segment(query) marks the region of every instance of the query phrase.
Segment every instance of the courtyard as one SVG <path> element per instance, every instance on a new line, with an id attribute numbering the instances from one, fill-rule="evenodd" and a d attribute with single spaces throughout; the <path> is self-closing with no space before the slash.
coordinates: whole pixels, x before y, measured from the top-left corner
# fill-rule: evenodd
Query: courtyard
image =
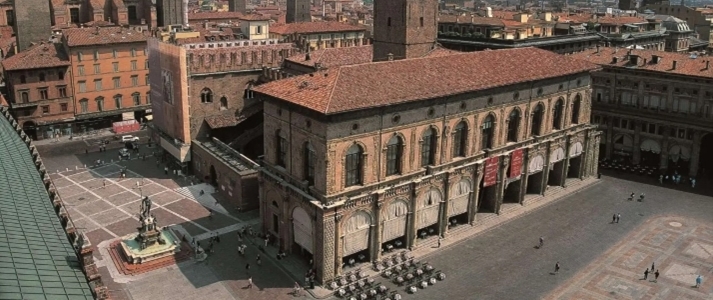
<path id="1" fill-rule="evenodd" d="M 502 214 L 491 228 L 480 224 L 472 230 L 481 232 L 458 242 L 447 237 L 440 248 L 431 247 L 413 252 L 417 257 L 447 274 L 448 278 L 412 295 L 405 293 L 405 287 L 391 286 L 407 299 L 437 299 L 445 296 L 461 299 L 710 299 L 713 295 L 713 200 L 703 189 L 707 186 L 702 181 L 699 188 L 660 186 L 654 182 L 625 177 L 610 177 L 605 175 L 599 183 L 537 209 L 517 207 L 518 217 Z M 51 171 L 51 176 L 75 223 L 99 249 L 94 256 L 113 299 L 291 299 L 292 286 L 302 275 L 308 265 L 295 259 L 275 260 L 271 247 L 263 254 L 261 267 L 255 263 L 258 250 L 255 242 L 250 244 L 244 257 L 238 255 L 236 249 L 239 244 L 235 232 L 244 226 L 259 226 L 256 212 L 239 213 L 210 196 L 210 187 L 180 176 L 164 173 L 164 166 L 151 157 L 115 162 L 115 150 L 101 153 L 42 156 Z M 169 267 L 133 276 L 121 275 L 115 268 L 104 247 L 111 241 L 136 231 L 140 196 L 149 196 L 154 202 L 154 213 L 162 226 L 171 225 L 195 240 L 204 240 L 217 232 L 222 240 L 203 263 L 191 260 Z M 656 282 L 643 279 L 643 273 L 654 262 L 661 275 Z M 643 202 L 625 200 L 631 192 L 647 194 Z M 84 169 L 97 159 L 105 159 L 106 165 Z M 698 273 L 705 278 L 700 288 L 692 287 Z M 255 288 L 247 289 L 247 276 L 253 277 Z M 313 294 L 328 297 L 329 290 L 319 289 Z M 540 250 L 535 247 L 541 235 L 546 244 Z M 611 223 L 614 212 L 622 215 L 619 223 Z M 563 267 L 557 274 L 553 274 L 556 261 Z M 126 178 L 119 178 L 120 170 L 127 167 Z M 202 189 L 207 191 L 205 197 L 197 193 Z M 144 154 L 151 154 L 151 149 L 143 148 Z M 249 275 L 245 268 L 247 263 L 251 264 Z M 377 282 L 387 280 L 378 276 Z M 215 212 L 211 219 L 209 209 Z"/>

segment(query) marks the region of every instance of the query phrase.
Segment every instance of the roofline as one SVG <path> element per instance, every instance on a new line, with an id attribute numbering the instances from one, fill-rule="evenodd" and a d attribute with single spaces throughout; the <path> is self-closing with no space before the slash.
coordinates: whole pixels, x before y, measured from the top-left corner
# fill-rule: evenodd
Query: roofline
<path id="1" fill-rule="evenodd" d="M 144 43 L 148 42 L 148 37 L 146 40 L 142 41 L 126 41 L 122 42 L 102 43 L 96 43 L 88 44 L 76 45 L 72 45 L 69 41 L 69 39 L 67 39 L 67 46 L 70 47 L 86 47 L 102 45 L 107 45 L 126 44 L 140 43 Z"/>
<path id="2" fill-rule="evenodd" d="M 713 80 L 713 76 L 711 77 L 707 77 L 698 75 L 684 74 L 672 72 L 663 71 L 655 70 L 640 68 L 634 68 L 622 66 L 615 65 L 601 64 L 597 63 L 595 64 L 600 65 L 602 70 L 609 68 L 610 69 L 617 69 L 631 71 L 635 71 L 655 74 L 659 75 L 661 74 L 665 74 L 669 76 L 693 77 L 705 80 Z"/>
<path id="3" fill-rule="evenodd" d="M 68 61 L 64 64 L 53 66 L 32 67 L 22 68 L 5 68 L 3 63 L 3 69 L 6 71 L 19 71 L 26 70 L 45 69 L 53 68 L 66 67 L 70 67 L 71 65 L 72 64 Z"/>

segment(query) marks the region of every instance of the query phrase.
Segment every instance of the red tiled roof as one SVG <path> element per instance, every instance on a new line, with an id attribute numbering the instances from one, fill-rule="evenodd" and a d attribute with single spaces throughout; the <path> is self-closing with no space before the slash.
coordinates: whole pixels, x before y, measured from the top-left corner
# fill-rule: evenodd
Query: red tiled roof
<path id="1" fill-rule="evenodd" d="M 470 16 L 441 15 L 439 15 L 439 23 L 450 23 L 465 24 L 484 25 L 493 26 L 504 27 L 505 25 L 502 19 L 496 18 L 491 18 L 474 16 L 471 20 Z"/>
<path id="2" fill-rule="evenodd" d="M 116 27 L 105 27 L 83 28 L 74 28 L 63 30 L 63 36 L 66 38 L 68 46 L 82 46 L 101 45 L 125 43 L 131 43 L 146 42 L 148 37 L 142 33 L 132 30 L 123 28 L 118 26 Z"/>
<path id="3" fill-rule="evenodd" d="M 713 65 L 706 69 L 705 61 L 710 61 L 711 56 L 703 56 L 692 59 L 690 54 L 682 54 L 670 52 L 646 50 L 633 50 L 631 53 L 640 57 L 636 67 L 639 70 L 645 70 L 663 73 L 664 74 L 673 74 L 704 77 L 713 78 Z M 633 67 L 632 61 L 625 59 L 628 54 L 628 49 L 603 48 L 600 48 L 599 53 L 595 50 L 588 50 L 570 55 L 570 57 L 584 60 L 601 65 L 605 67 Z M 655 65 L 652 61 L 653 54 L 662 58 Z M 676 69 L 673 69 L 673 61 L 677 62 Z M 617 63 L 613 63 L 614 56 L 618 59 Z M 644 64 L 643 59 L 648 61 Z"/>
<path id="4" fill-rule="evenodd" d="M 234 115 L 216 115 L 214 116 L 209 116 L 205 118 L 206 123 L 208 124 L 211 129 L 214 129 L 234 126 L 238 124 L 239 123 L 237 119 L 236 119 Z"/>
<path id="5" fill-rule="evenodd" d="M 199 12 L 195 13 L 188 13 L 188 17 L 189 21 L 201 21 L 206 20 L 227 19 L 234 19 L 236 20 L 243 16 L 243 14 L 239 12 Z"/>
<path id="6" fill-rule="evenodd" d="M 67 56 L 64 52 L 61 44 L 55 43 L 42 43 L 33 46 L 21 52 L 3 60 L 2 63 L 4 70 L 10 71 L 17 70 L 22 70 L 53 67 L 65 66 L 69 66 L 70 62 Z"/>
<path id="7" fill-rule="evenodd" d="M 371 63 L 373 59 L 373 45 L 367 45 L 365 46 L 333 48 L 323 49 L 310 52 L 310 60 L 306 60 L 307 54 L 303 53 L 291 56 L 285 60 L 310 67 L 314 67 L 314 63 L 319 63 L 324 68 L 332 68 L 342 66 Z M 432 57 L 456 54 L 461 52 L 451 50 L 442 48 L 435 48 L 425 56 Z"/>
<path id="8" fill-rule="evenodd" d="M 367 30 L 363 27 L 340 22 L 298 22 L 300 23 L 278 24 L 270 25 L 270 33 L 274 33 L 282 35 L 286 35 L 296 33 L 302 34 L 319 33 L 339 32 L 362 31 Z"/>
<path id="9" fill-rule="evenodd" d="M 619 25 L 630 24 L 643 23 L 647 23 L 648 21 L 640 17 L 633 17 L 629 16 L 617 17 L 606 16 L 598 18 L 597 23 L 601 24 L 610 25 Z"/>
<path id="10" fill-rule="evenodd" d="M 448 96 L 511 85 L 518 83 L 574 74 L 598 69 L 597 65 L 537 48 L 519 48 L 490 51 L 483 51 L 440 56 L 343 66 L 313 73 L 271 82 L 255 87 L 254 91 L 326 114 L 332 114 Z"/>

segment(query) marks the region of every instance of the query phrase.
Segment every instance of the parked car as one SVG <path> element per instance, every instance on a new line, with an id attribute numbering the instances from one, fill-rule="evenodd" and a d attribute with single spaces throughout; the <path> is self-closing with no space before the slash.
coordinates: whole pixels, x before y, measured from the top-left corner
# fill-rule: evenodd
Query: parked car
<path id="1" fill-rule="evenodd" d="M 124 135 L 126 136 L 122 136 L 121 139 L 122 142 L 132 142 L 139 141 L 139 137 L 134 136 L 130 135 Z"/>
<path id="2" fill-rule="evenodd" d="M 119 151 L 119 155 L 123 158 L 130 158 L 130 154 L 131 155 L 128 149 L 124 148 L 120 150 Z"/>

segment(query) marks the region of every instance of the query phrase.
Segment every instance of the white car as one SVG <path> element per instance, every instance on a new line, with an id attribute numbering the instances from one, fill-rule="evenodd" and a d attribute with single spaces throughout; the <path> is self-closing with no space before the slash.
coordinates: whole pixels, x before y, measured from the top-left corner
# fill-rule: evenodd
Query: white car
<path id="1" fill-rule="evenodd" d="M 124 135 L 126 136 L 122 136 L 121 141 L 124 142 L 132 142 L 139 141 L 139 137 L 134 136 L 130 135 Z"/>
<path id="2" fill-rule="evenodd" d="M 125 148 L 124 148 L 119 151 L 119 155 L 124 158 L 130 158 L 130 154 L 131 155 L 129 151 Z"/>

